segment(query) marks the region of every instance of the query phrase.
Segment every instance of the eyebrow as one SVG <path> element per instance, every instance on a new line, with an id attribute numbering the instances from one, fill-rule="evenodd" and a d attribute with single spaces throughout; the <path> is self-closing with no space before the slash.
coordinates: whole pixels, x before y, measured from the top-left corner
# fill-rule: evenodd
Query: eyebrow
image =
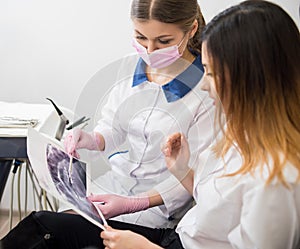
<path id="1" fill-rule="evenodd" d="M 172 35 L 162 35 L 158 37 L 155 37 L 159 39 L 162 38 L 167 38 L 165 37 L 173 38 Z M 135 29 L 134 31 L 140 35 L 144 36 L 145 38 L 146 36 L 142 34 L 142 33 Z"/>

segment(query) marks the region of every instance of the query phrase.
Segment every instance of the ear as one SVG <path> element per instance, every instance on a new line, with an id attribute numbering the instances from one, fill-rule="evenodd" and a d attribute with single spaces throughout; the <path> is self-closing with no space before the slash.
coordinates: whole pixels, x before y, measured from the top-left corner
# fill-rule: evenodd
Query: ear
<path id="1" fill-rule="evenodd" d="M 195 19 L 193 23 L 190 35 L 190 39 L 193 38 L 193 37 L 197 31 L 198 29 L 198 24 L 199 26 L 197 19 Z"/>

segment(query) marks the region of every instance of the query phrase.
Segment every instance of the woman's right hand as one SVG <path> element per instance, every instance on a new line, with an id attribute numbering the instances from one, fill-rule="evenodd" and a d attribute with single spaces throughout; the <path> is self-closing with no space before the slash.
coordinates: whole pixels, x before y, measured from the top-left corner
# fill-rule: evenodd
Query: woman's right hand
<path id="1" fill-rule="evenodd" d="M 190 152 L 189 148 L 188 143 L 184 135 L 180 133 L 175 133 L 171 135 L 170 135 L 162 149 L 163 153 L 165 157 L 166 164 L 171 173 L 176 176 L 179 180 L 182 180 L 187 174 L 190 169 L 188 165 L 190 157 Z"/>
<path id="2" fill-rule="evenodd" d="M 83 148 L 91 150 L 101 150 L 104 146 L 101 144 L 103 143 L 100 138 L 101 135 L 93 132 L 89 133 L 77 128 L 67 134 L 64 140 L 64 146 L 65 150 L 68 154 L 77 158 L 80 158 L 80 156 L 76 150 L 79 149 Z"/>
<path id="3" fill-rule="evenodd" d="M 103 240 L 103 243 L 106 249 L 133 249 L 138 248 L 151 249 L 155 249 L 162 248 L 157 245 L 154 244 L 147 239 L 141 235 L 128 230 L 120 230 L 114 229 L 109 226 L 106 226 L 106 230 L 101 232 L 100 236 Z"/>

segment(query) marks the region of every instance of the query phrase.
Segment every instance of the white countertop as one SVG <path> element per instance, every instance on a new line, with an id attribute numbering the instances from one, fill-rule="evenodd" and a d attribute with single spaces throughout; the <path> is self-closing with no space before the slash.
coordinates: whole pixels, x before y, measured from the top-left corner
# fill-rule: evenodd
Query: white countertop
<path id="1" fill-rule="evenodd" d="M 4 102 L 0 101 L 0 117 L 13 117 L 21 119 L 37 119 L 38 121 L 37 125 L 34 128 L 39 131 L 41 131 L 50 135 L 54 135 L 59 121 L 59 117 L 51 104 L 35 104 L 19 102 Z M 0 137 L 26 137 L 28 128 L 27 127 L 21 128 L 6 128 L 0 127 Z M 62 107 L 62 109 L 67 118 L 71 119 L 72 112 Z"/>

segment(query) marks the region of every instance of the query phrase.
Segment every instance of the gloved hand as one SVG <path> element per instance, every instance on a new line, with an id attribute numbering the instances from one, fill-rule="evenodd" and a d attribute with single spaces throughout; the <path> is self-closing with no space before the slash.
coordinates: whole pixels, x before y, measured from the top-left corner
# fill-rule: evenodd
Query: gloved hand
<path id="1" fill-rule="evenodd" d="M 76 150 L 81 148 L 85 148 L 91 150 L 99 150 L 99 147 L 101 147 L 101 142 L 97 135 L 94 132 L 90 133 L 84 131 L 80 129 L 74 129 L 73 131 L 68 133 L 64 140 L 64 147 L 67 153 L 77 158 L 81 158 L 80 157 Z"/>
<path id="2" fill-rule="evenodd" d="M 132 213 L 143 210 L 149 208 L 149 197 L 147 196 L 138 196 L 129 197 L 112 194 L 105 194 L 101 195 L 92 195 L 87 198 L 96 205 L 101 211 L 105 218 L 106 219 L 107 219 L 123 214 Z M 98 204 L 101 203 L 102 201 L 102 204 Z"/>

